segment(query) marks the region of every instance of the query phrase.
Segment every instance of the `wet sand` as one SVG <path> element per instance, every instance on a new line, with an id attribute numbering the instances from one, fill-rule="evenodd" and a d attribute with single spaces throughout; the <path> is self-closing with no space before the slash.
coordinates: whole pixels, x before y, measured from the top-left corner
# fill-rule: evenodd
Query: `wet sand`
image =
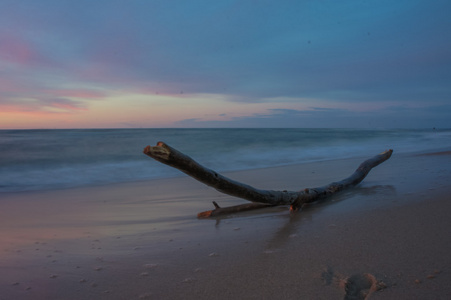
<path id="1" fill-rule="evenodd" d="M 221 194 L 187 177 L 64 190 L 0 194 L 0 299 L 303 299 L 433 299 L 451 299 L 451 219 L 449 215 L 451 208 L 451 152 L 423 155 L 397 155 L 396 150 L 391 159 L 374 169 L 359 186 L 320 203 L 312 205 L 295 214 L 290 214 L 287 207 L 279 207 L 238 214 L 219 219 L 196 219 L 197 212 L 213 209 L 212 200 L 223 206 L 245 203 L 245 201 Z M 228 177 L 262 188 L 296 190 L 324 185 L 348 177 L 364 159 L 359 158 L 229 173 Z"/>

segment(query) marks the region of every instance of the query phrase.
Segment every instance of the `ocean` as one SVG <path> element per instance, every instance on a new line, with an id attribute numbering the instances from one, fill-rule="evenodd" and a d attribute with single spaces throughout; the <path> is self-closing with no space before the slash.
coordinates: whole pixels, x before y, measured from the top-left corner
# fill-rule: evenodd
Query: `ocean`
<path id="1" fill-rule="evenodd" d="M 260 168 L 319 161 L 356 157 L 369 158 L 387 149 L 394 149 L 396 154 L 451 150 L 451 130 L 375 130 L 341 129 L 72 129 L 70 130 L 0 130 L 0 192 L 15 192 L 48 189 L 55 189 L 135 181 L 178 176 L 186 176 L 179 171 L 155 161 L 142 153 L 144 147 L 162 141 L 188 155 L 205 166 L 219 172 Z"/>

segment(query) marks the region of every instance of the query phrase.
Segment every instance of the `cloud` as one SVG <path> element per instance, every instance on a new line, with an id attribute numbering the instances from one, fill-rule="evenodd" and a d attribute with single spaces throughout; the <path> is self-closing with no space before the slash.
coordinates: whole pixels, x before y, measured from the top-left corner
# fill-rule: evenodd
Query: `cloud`
<path id="1" fill-rule="evenodd" d="M 29 44 L 25 41 L 12 35 L 0 34 L 0 60 L 22 65 L 28 65 L 32 63 L 37 59 L 37 55 Z"/>
<path id="2" fill-rule="evenodd" d="M 290 127 L 302 127 L 306 128 L 311 127 L 326 127 L 321 125 L 322 120 L 329 115 L 339 112 L 342 117 L 346 117 L 352 114 L 351 112 L 340 109 L 308 110 L 284 109 L 268 109 L 266 112 L 253 114 L 246 116 L 234 117 L 227 120 L 210 120 L 206 121 L 199 118 L 194 118 L 182 120 L 174 123 L 175 126 L 186 127 L 265 127 L 269 128 Z"/>
<path id="3" fill-rule="evenodd" d="M 207 121 L 197 118 L 183 120 L 173 123 L 177 127 L 223 127 L 230 128 L 253 127 L 276 128 L 328 128 L 332 127 L 341 128 L 418 128 L 431 127 L 444 128 L 449 127 L 449 112 L 451 109 L 451 105 L 433 106 L 427 106 L 423 105 L 418 107 L 394 106 L 390 106 L 380 109 L 367 111 L 363 112 L 340 108 L 311 108 L 306 110 L 286 109 L 269 109 L 266 113 L 252 114 L 247 116 L 235 117 L 227 120 Z"/>
<path id="4" fill-rule="evenodd" d="M 87 110 L 86 105 L 84 102 L 61 98 L 57 98 L 55 99 L 46 99 L 39 101 L 40 110 L 41 109 L 50 109 L 50 111 L 55 112 L 74 112 L 83 110 L 83 111 Z"/>
<path id="5" fill-rule="evenodd" d="M 112 93 L 154 95 L 167 95 L 174 99 L 209 94 L 222 95 L 230 103 L 278 103 L 309 100 L 310 109 L 295 111 L 268 111 L 268 116 L 263 114 L 233 119 L 236 124 L 255 126 L 262 124 L 277 126 L 329 125 L 350 124 L 347 116 L 359 117 L 345 109 L 349 103 L 375 105 L 375 103 L 403 103 L 407 105 L 427 102 L 434 106 L 444 105 L 449 101 L 451 93 L 451 41 L 448 37 L 451 27 L 448 14 L 451 5 L 448 1 L 422 2 L 404 0 L 395 2 L 386 0 L 377 2 L 359 1 L 266 1 L 261 3 L 233 1 L 105 1 L 20 1 L 4 0 L 0 5 L 0 105 L 39 110 L 51 109 L 55 112 L 88 110 L 91 102 L 106 98 Z M 188 114 L 178 125 L 207 126 L 231 125 L 226 121 L 203 121 L 202 117 L 192 119 Z M 336 103 L 330 108 L 310 105 L 311 101 Z"/>
<path id="6" fill-rule="evenodd" d="M 94 100 L 101 100 L 106 98 L 108 94 L 97 90 L 83 89 L 47 89 L 38 85 L 33 85 L 33 83 L 28 83 L 24 82 L 24 87 L 16 84 L 7 85 L 8 81 L 0 81 L 0 110 L 12 112 L 30 112 L 55 113 L 69 113 L 85 111 L 88 109 L 88 102 Z"/>
<path id="7" fill-rule="evenodd" d="M 87 106 L 85 102 L 81 101 L 67 99 L 61 98 L 57 98 L 49 99 L 51 98 L 38 99 L 19 99 L 13 102 L 7 103 L 0 103 L 0 108 L 2 112 L 19 113 L 25 113 L 34 112 L 44 114 L 50 113 L 54 114 L 57 113 L 61 114 L 74 113 L 87 110 Z"/>
<path id="8" fill-rule="evenodd" d="M 45 90 L 45 93 L 55 96 L 60 97 L 71 97 L 75 98 L 94 99 L 101 99 L 105 97 L 106 97 L 106 93 L 94 90 L 82 89 L 60 89 L 56 90 Z"/>

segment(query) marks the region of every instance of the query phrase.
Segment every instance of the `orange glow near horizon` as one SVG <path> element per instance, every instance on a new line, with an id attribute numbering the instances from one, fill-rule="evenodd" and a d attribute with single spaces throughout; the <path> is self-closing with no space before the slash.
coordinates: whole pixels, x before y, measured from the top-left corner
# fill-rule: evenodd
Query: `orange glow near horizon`
<path id="1" fill-rule="evenodd" d="M 226 101 L 226 96 L 218 95 L 183 95 L 183 97 L 173 97 L 165 95 L 119 94 L 108 96 L 102 99 L 96 100 L 82 101 L 87 107 L 77 107 L 62 103 L 56 103 L 49 107 L 27 107 L 23 105 L 6 105 L 0 106 L 0 129 L 65 128 L 111 128 L 134 127 L 173 127 L 175 122 L 187 119 L 214 120 L 225 120 L 235 117 L 246 116 L 258 113 L 264 113 L 269 108 L 289 107 L 285 104 L 276 105 L 268 103 L 242 103 Z M 67 90 L 63 93 L 68 95 Z"/>
<path id="2" fill-rule="evenodd" d="M 50 93 L 62 95 L 66 101 L 46 103 L 40 103 L 36 101 L 28 101 L 30 106 L 26 106 L 27 101 L 17 104 L 0 105 L 0 129 L 77 128 L 150 128 L 177 127 L 182 126 L 176 122 L 192 119 L 203 121 L 229 121 L 237 118 L 268 114 L 273 109 L 280 109 L 309 111 L 318 108 L 333 108 L 333 103 L 321 102 L 311 99 L 300 99 L 280 98 L 265 102 L 247 103 L 229 101 L 225 95 L 205 94 L 189 94 L 170 96 L 166 95 L 123 93 L 113 93 L 109 94 L 86 90 L 54 90 Z M 341 102 L 341 107 L 352 107 L 352 111 L 368 111 L 380 109 L 380 105 L 372 106 L 367 103 L 348 103 L 344 106 Z"/>

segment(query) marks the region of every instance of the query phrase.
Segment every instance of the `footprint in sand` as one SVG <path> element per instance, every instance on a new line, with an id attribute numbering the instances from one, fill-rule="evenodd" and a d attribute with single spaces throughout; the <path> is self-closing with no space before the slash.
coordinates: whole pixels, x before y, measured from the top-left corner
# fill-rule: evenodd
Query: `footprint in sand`
<path id="1" fill-rule="evenodd" d="M 379 290 L 386 288 L 386 285 L 382 281 L 378 281 L 372 274 L 365 273 L 363 274 L 357 274 L 347 278 L 344 282 L 345 295 L 344 300 L 363 300 L 367 299 L 373 293 Z"/>
<path id="2" fill-rule="evenodd" d="M 333 282 L 337 283 L 337 286 L 344 291 L 344 300 L 365 300 L 369 299 L 370 295 L 375 292 L 383 289 L 387 287 L 385 283 L 377 280 L 375 276 L 369 273 L 357 274 L 347 277 L 338 274 L 334 274 L 333 270 L 329 267 L 321 273 L 321 277 L 325 284 L 328 285 L 332 284 Z"/>

